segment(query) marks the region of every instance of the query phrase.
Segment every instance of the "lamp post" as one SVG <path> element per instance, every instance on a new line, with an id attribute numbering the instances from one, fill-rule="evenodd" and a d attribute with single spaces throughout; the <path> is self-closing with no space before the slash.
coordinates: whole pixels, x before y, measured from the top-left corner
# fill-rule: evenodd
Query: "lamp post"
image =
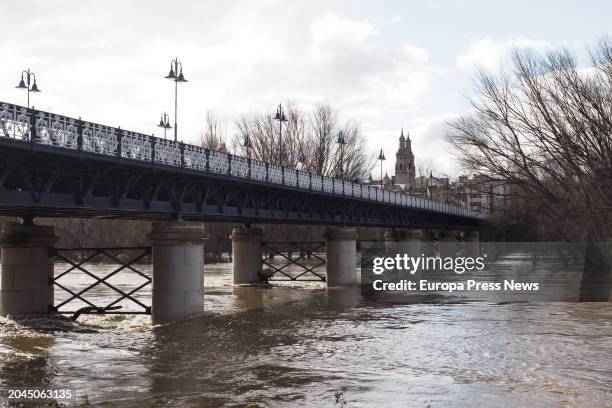
<path id="1" fill-rule="evenodd" d="M 246 147 L 247 157 L 248 177 L 250 180 L 251 176 L 251 152 L 252 144 L 248 135 L 244 135 L 243 147 Z"/>
<path id="2" fill-rule="evenodd" d="M 340 147 L 340 179 L 344 180 L 344 170 L 343 153 L 344 147 L 347 143 L 347 142 L 344 136 L 344 132 L 340 129 L 336 143 L 338 143 Z"/>
<path id="3" fill-rule="evenodd" d="M 251 160 L 251 154 L 250 149 L 252 148 L 252 144 L 248 135 L 245 135 L 243 143 L 243 147 L 247 148 L 246 149 L 247 155 L 247 159 Z"/>
<path id="4" fill-rule="evenodd" d="M 29 68 L 26 70 L 22 71 L 20 81 L 16 88 L 21 89 L 27 89 L 27 106 L 29 109 L 30 99 L 30 92 L 37 92 L 35 93 L 41 92 L 37 86 L 35 72 L 31 72 Z"/>
<path id="5" fill-rule="evenodd" d="M 284 112 L 282 105 L 283 104 L 279 104 L 277 108 L 277 110 L 276 114 L 273 119 L 278 121 L 279 123 L 279 129 L 278 152 L 278 156 L 279 164 L 282 164 L 282 158 L 281 160 L 282 150 L 282 123 L 287 121 Z"/>
<path id="6" fill-rule="evenodd" d="M 169 122 L 169 117 L 167 113 L 163 112 L 161 115 L 160 121 L 158 125 L 157 126 L 164 129 L 164 139 L 168 138 L 167 137 L 167 129 L 173 128 L 172 127 Z"/>
<path id="7" fill-rule="evenodd" d="M 177 104 L 178 84 L 180 82 L 187 82 L 183 75 L 182 68 L 182 63 L 176 58 L 171 61 L 169 74 L 164 78 L 172 80 L 175 82 L 175 112 L 174 133 L 174 137 L 175 143 L 177 140 L 177 108 L 178 102 Z"/>
<path id="8" fill-rule="evenodd" d="M 381 148 L 378 160 L 380 160 L 381 165 L 380 163 L 381 168 L 380 172 L 381 176 L 381 189 L 383 189 L 383 161 L 387 159 L 386 158 L 384 154 L 383 149 Z"/>

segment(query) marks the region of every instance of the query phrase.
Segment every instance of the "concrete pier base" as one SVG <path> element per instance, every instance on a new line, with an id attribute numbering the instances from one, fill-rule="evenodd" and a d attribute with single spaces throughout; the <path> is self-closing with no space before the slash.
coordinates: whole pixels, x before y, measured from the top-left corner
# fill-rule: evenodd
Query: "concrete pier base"
<path id="1" fill-rule="evenodd" d="M 233 262 L 233 280 L 234 284 L 254 284 L 262 281 L 260 274 L 262 263 L 262 255 L 261 242 L 263 233 L 261 228 L 257 228 L 237 227 L 232 230 L 231 238 L 232 242 Z"/>
<path id="2" fill-rule="evenodd" d="M 480 257 L 480 238 L 479 231 L 475 230 L 470 231 L 466 231 L 464 234 L 464 252 L 466 257 L 474 257 L 472 258 Z"/>
<path id="3" fill-rule="evenodd" d="M 448 257 L 455 258 L 457 254 L 457 231 L 451 230 L 445 230 L 439 232 L 439 251 L 440 257 L 444 259 Z"/>
<path id="4" fill-rule="evenodd" d="M 397 231 L 393 229 L 389 229 L 384 231 L 385 251 L 385 257 L 393 257 L 400 252 L 398 252 L 398 240 Z"/>
<path id="5" fill-rule="evenodd" d="M 53 262 L 49 255 L 49 250 L 57 240 L 52 226 L 45 226 L 21 224 L 7 224 L 2 226 L 0 233 L 1 261 L 0 284 L 0 315 L 4 316 L 31 313 L 47 313 L 51 311 L 54 298 L 54 292 L 52 280 L 53 274 Z"/>
<path id="6" fill-rule="evenodd" d="M 356 246 L 357 232 L 355 228 L 340 227 L 336 228 L 328 228 L 326 234 L 326 253 L 327 287 L 338 286 L 347 286 L 358 285 L 360 282 L 360 276 L 356 264 L 357 260 L 356 255 Z"/>
<path id="7" fill-rule="evenodd" d="M 203 288 L 204 246 L 205 236 L 202 224 L 197 222 L 155 222 L 150 238 L 153 247 L 152 254 L 153 273 L 152 284 L 152 320 L 154 324 L 163 323 L 181 319 L 203 311 Z"/>

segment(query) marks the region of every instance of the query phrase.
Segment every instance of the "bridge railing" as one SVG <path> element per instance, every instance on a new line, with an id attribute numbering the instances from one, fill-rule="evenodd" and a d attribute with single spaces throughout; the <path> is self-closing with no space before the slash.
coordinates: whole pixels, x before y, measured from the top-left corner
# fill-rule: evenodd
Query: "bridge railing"
<path id="1" fill-rule="evenodd" d="M 364 200 L 387 203 L 399 206 L 433 211 L 441 213 L 472 218 L 484 218 L 485 215 L 468 209 L 405 194 L 382 189 L 374 186 L 360 184 L 250 159 L 244 157 L 211 150 L 201 147 L 107 126 L 7 103 L 0 102 L 0 136 L 26 143 L 45 145 L 115 157 L 119 160 L 125 159 L 151 163 L 157 166 L 179 167 L 201 172 L 285 186 L 292 189 L 312 191 Z"/>

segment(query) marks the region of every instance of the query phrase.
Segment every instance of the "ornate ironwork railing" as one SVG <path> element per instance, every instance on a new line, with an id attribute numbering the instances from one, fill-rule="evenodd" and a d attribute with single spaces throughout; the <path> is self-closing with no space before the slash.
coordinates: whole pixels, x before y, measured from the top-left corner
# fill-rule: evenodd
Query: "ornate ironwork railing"
<path id="1" fill-rule="evenodd" d="M 209 174 L 214 174 L 283 186 L 292 189 L 317 192 L 356 199 L 386 203 L 397 206 L 406 207 L 471 218 L 485 218 L 484 214 L 465 208 L 386 190 L 373 186 L 359 184 L 249 159 L 243 157 L 210 150 L 202 147 L 176 142 L 138 133 L 28 108 L 8 103 L 0 102 L 0 138 L 6 138 L 25 143 L 38 144 L 114 157 L 119 159 L 146 162 L 163 166 L 184 168 Z"/>

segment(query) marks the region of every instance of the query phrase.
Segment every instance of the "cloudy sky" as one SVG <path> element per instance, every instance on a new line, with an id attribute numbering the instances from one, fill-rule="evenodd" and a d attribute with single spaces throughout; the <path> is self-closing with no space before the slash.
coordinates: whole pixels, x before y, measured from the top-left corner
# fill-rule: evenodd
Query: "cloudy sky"
<path id="1" fill-rule="evenodd" d="M 334 105 L 345 119 L 358 120 L 367 134 L 372 152 L 382 147 L 387 153 L 386 166 L 392 168 L 400 127 L 410 130 L 416 159 L 430 160 L 439 173 L 455 174 L 459 171 L 444 142 L 445 121 L 467 111 L 474 71 L 479 67 L 497 70 L 513 47 L 532 47 L 543 50 L 552 47 L 567 46 L 581 50 L 608 32 L 612 3 L 604 1 L 475 1 L 465 0 L 397 1 L 333 0 L 285 1 L 268 0 L 246 1 L 19 1 L 0 3 L 0 51 L 4 59 L 0 67 L 0 100 L 26 105 L 25 92 L 15 89 L 21 70 L 29 67 L 36 73 L 42 93 L 33 95 L 32 103 L 38 108 L 145 133 L 160 133 L 155 126 L 162 111 L 173 112 L 173 83 L 164 79 L 173 56 L 183 60 L 184 73 L 189 82 L 179 88 L 179 138 L 186 142 L 197 140 L 207 109 L 213 110 L 230 122 L 242 113 L 273 111 L 277 102 L 290 100 L 307 108 L 322 101 Z"/>

